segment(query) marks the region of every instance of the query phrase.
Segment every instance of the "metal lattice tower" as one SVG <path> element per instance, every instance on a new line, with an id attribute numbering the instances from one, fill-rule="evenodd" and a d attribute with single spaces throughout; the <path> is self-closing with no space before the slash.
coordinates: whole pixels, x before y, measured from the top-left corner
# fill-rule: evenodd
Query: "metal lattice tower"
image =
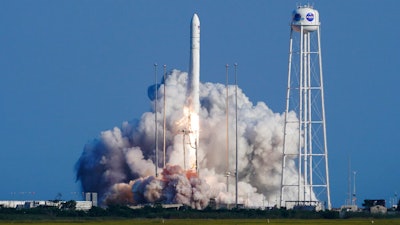
<path id="1" fill-rule="evenodd" d="M 320 40 L 320 28 L 319 15 L 318 11 L 309 6 L 299 6 L 293 13 L 291 25 L 289 51 L 288 78 L 285 116 L 284 131 L 280 204 L 281 207 L 314 207 L 331 209 L 329 178 L 325 112 L 321 49 Z M 295 117 L 292 112 L 296 113 Z M 296 172 L 293 168 L 297 168 Z"/>

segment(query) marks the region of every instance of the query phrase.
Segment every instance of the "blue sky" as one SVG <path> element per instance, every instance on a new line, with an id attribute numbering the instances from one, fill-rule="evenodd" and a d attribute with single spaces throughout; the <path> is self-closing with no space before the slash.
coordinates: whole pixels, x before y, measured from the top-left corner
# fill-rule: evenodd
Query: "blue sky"
<path id="1" fill-rule="evenodd" d="M 0 125 L 0 181 L 0 199 L 52 199 L 60 192 L 64 199 L 78 198 L 79 186 L 75 181 L 74 166 L 85 144 L 98 136 L 101 131 L 120 125 L 124 121 L 138 118 L 151 107 L 146 88 L 154 82 L 153 63 L 166 64 L 168 69 L 188 70 L 189 54 L 189 24 L 193 13 L 198 13 L 202 27 L 201 52 L 201 81 L 225 83 L 225 64 L 239 63 L 238 79 L 239 85 L 252 102 L 264 101 L 274 112 L 282 113 L 285 107 L 290 21 L 291 13 L 299 1 L 262 0 L 246 1 L 179 0 L 169 1 L 138 0 L 132 1 L 104 1 L 100 0 L 73 1 L 61 0 L 15 1 L 0 1 Z M 345 202 L 347 192 L 348 158 L 351 157 L 352 170 L 358 171 L 356 176 L 358 203 L 367 198 L 383 198 L 388 200 L 400 191 L 400 182 L 396 171 L 400 154 L 397 142 L 400 138 L 399 102 L 397 89 L 400 79 L 397 68 L 400 61 L 400 53 L 397 49 L 400 33 L 397 28 L 399 0 L 353 0 L 349 1 L 315 1 L 314 6 L 320 13 L 325 94 L 332 200 L 333 206 L 338 207 Z"/>

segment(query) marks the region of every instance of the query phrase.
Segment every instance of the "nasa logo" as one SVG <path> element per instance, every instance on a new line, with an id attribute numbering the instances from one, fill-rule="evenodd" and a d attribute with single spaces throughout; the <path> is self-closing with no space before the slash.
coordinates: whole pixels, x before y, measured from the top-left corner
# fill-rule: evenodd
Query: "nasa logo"
<path id="1" fill-rule="evenodd" d="M 310 12 L 310 14 L 309 12 L 306 16 L 306 19 L 311 22 L 312 21 L 314 20 L 314 14 Z"/>

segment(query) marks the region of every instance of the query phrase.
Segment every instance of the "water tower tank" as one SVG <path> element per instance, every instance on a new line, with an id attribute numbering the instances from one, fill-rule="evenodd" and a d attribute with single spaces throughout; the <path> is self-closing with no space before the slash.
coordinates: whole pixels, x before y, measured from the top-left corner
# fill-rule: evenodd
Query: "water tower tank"
<path id="1" fill-rule="evenodd" d="M 293 30 L 300 32 L 300 27 L 303 26 L 303 31 L 305 32 L 309 32 L 316 31 L 318 27 L 320 24 L 319 19 L 319 15 L 318 11 L 314 9 L 309 6 L 301 6 L 292 12 L 292 21 L 291 23 Z"/>

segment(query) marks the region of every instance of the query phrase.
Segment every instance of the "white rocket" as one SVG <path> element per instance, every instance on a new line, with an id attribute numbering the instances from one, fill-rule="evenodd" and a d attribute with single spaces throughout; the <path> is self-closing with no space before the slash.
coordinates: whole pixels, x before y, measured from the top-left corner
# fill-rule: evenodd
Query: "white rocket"
<path id="1" fill-rule="evenodd" d="M 197 154 L 199 143 L 199 118 L 200 102 L 199 98 L 200 70 L 200 24 L 199 17 L 195 14 L 194 14 L 191 21 L 190 54 L 190 64 L 188 77 L 187 92 L 188 123 L 188 127 L 185 134 L 189 135 L 189 146 L 191 150 L 189 153 L 190 161 L 189 159 L 190 166 L 198 172 Z"/>
<path id="2" fill-rule="evenodd" d="M 198 115 L 200 106 L 199 95 L 199 86 L 200 80 L 199 82 L 200 72 L 200 22 L 197 14 L 194 14 L 191 21 L 191 25 L 190 52 L 190 66 L 189 71 L 188 88 L 188 92 L 189 96 L 188 96 L 190 111 Z"/>

